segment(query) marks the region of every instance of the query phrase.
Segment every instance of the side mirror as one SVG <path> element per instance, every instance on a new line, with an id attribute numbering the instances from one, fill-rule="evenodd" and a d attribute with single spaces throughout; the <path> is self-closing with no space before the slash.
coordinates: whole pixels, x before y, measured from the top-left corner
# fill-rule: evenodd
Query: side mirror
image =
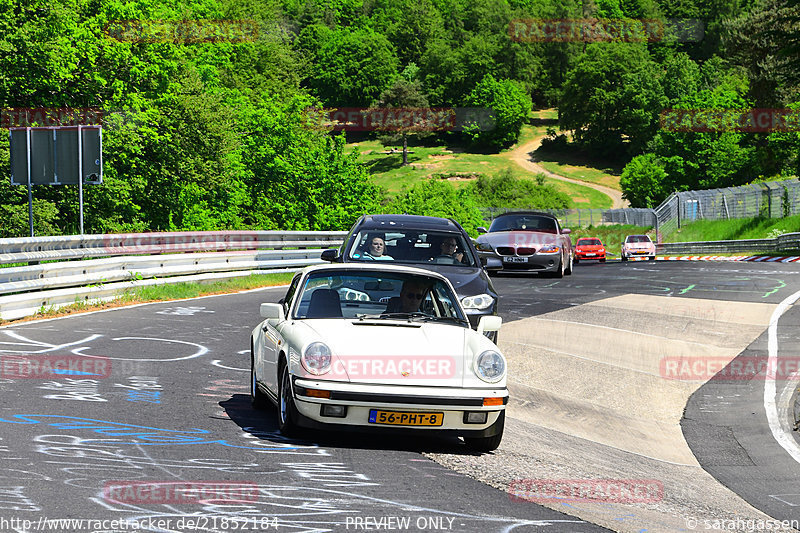
<path id="1" fill-rule="evenodd" d="M 476 230 L 480 233 L 488 233 L 488 231 L 485 227 L 481 226 L 479 227 L 477 227 Z"/>
<path id="2" fill-rule="evenodd" d="M 492 315 L 484 316 L 480 318 L 477 329 L 477 333 L 482 334 L 485 332 L 492 332 L 499 331 L 501 327 L 502 323 L 502 319 L 500 316 Z"/>
<path id="3" fill-rule="evenodd" d="M 285 319 L 284 310 L 282 304 L 270 303 L 262 303 L 260 307 L 260 313 L 261 317 L 270 320 L 275 320 L 279 322 Z"/>
<path id="4" fill-rule="evenodd" d="M 326 261 L 333 262 L 337 262 L 339 259 L 339 249 L 325 249 L 321 255 L 321 259 Z"/>
<path id="5" fill-rule="evenodd" d="M 503 263 L 499 258 L 495 257 L 481 257 L 481 262 L 484 268 L 484 269 L 493 271 L 497 270 L 501 270 L 503 267 Z"/>
<path id="6" fill-rule="evenodd" d="M 571 233 L 571 229 L 567 228 L 563 228 L 561 232 L 563 234 L 569 234 Z"/>

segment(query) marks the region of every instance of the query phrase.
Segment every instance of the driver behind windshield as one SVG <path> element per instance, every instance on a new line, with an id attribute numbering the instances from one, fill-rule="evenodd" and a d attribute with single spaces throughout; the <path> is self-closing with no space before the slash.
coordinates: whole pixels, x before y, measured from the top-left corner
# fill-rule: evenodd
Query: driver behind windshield
<path id="1" fill-rule="evenodd" d="M 440 258 L 441 256 L 454 258 L 453 259 L 458 262 L 462 262 L 463 258 L 463 253 L 458 251 L 457 242 L 454 237 L 447 237 L 441 242 L 440 249 Z"/>
<path id="2" fill-rule="evenodd" d="M 385 313 L 410 313 L 419 312 L 421 304 L 429 288 L 424 284 L 414 280 L 408 280 L 403 283 L 399 297 L 394 297 L 389 300 Z"/>

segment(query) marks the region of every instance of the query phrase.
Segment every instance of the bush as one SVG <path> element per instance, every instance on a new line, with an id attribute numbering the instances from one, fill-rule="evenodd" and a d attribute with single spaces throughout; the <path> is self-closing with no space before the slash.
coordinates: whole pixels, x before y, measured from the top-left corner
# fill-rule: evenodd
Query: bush
<path id="1" fill-rule="evenodd" d="M 479 205 L 484 207 L 525 208 L 548 209 L 563 209 L 571 207 L 571 199 L 565 194 L 558 191 L 553 187 L 545 184 L 543 175 L 537 175 L 536 182 L 515 177 L 510 169 L 507 169 L 495 177 L 481 176 L 469 187 Z"/>

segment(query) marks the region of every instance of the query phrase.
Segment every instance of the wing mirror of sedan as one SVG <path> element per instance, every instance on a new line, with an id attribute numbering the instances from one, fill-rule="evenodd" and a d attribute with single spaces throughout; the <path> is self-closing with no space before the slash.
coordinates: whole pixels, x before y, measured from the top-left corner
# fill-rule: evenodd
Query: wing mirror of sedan
<path id="1" fill-rule="evenodd" d="M 501 316 L 491 315 L 480 317 L 477 329 L 477 333 L 482 334 L 485 332 L 492 332 L 499 331 L 502 324 L 502 320 Z"/>
<path id="2" fill-rule="evenodd" d="M 488 233 L 488 231 L 486 227 L 481 226 L 476 228 L 476 230 L 480 233 Z"/>
<path id="3" fill-rule="evenodd" d="M 275 320 L 277 323 L 285 319 L 283 304 L 269 303 L 262 303 L 260 307 L 260 313 L 261 317 L 270 320 Z"/>
<path id="4" fill-rule="evenodd" d="M 338 262 L 339 258 L 339 249 L 325 249 L 321 255 L 321 259 L 326 261 L 333 262 Z"/>
<path id="5" fill-rule="evenodd" d="M 503 263 L 499 258 L 495 257 L 481 257 L 481 262 L 483 266 L 486 270 L 496 271 L 497 270 L 501 270 L 503 267 Z"/>
<path id="6" fill-rule="evenodd" d="M 569 234 L 571 233 L 571 229 L 567 228 L 563 228 L 561 232 L 563 234 Z"/>

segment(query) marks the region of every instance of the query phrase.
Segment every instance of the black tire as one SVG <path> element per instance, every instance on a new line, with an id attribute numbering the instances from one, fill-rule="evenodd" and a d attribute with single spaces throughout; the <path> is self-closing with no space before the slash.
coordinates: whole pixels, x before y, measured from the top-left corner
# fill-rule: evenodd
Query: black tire
<path id="1" fill-rule="evenodd" d="M 562 260 L 560 260 L 559 263 L 558 267 L 556 271 L 552 272 L 552 277 L 557 278 L 563 278 L 565 270 L 564 264 Z"/>
<path id="2" fill-rule="evenodd" d="M 573 261 L 574 264 L 578 264 L 580 263 L 580 259 L 577 257 L 575 257 Z"/>
<path id="3" fill-rule="evenodd" d="M 297 411 L 291 389 L 290 376 L 288 369 L 288 365 L 284 362 L 281 366 L 278 390 L 278 423 L 279 431 L 285 436 L 289 437 L 297 434 L 298 430 L 297 421 L 299 414 Z"/>
<path id="4" fill-rule="evenodd" d="M 655 256 L 651 256 L 650 258 L 649 256 L 649 260 L 654 261 L 655 261 L 656 257 Z"/>
<path id="5" fill-rule="evenodd" d="M 573 263 L 574 259 L 572 255 L 570 253 L 569 259 L 569 263 L 564 273 L 567 275 L 572 275 L 573 271 Z"/>
<path id="6" fill-rule="evenodd" d="M 265 408 L 269 402 L 266 396 L 259 388 L 257 384 L 257 379 L 255 371 L 253 343 L 251 339 L 251 390 L 250 388 L 251 404 L 255 409 L 260 410 Z"/>
<path id="7" fill-rule="evenodd" d="M 606 258 L 602 258 L 598 261 L 601 263 L 605 263 L 606 262 Z"/>
<path id="8" fill-rule="evenodd" d="M 621 261 L 624 262 L 626 262 L 627 261 L 627 257 L 624 255 L 621 256 Z"/>
<path id="9" fill-rule="evenodd" d="M 494 425 L 499 430 L 496 434 L 490 437 L 464 437 L 465 444 L 471 450 L 484 453 L 492 451 L 498 448 L 502 439 L 504 427 L 505 411 L 502 411 Z"/>

